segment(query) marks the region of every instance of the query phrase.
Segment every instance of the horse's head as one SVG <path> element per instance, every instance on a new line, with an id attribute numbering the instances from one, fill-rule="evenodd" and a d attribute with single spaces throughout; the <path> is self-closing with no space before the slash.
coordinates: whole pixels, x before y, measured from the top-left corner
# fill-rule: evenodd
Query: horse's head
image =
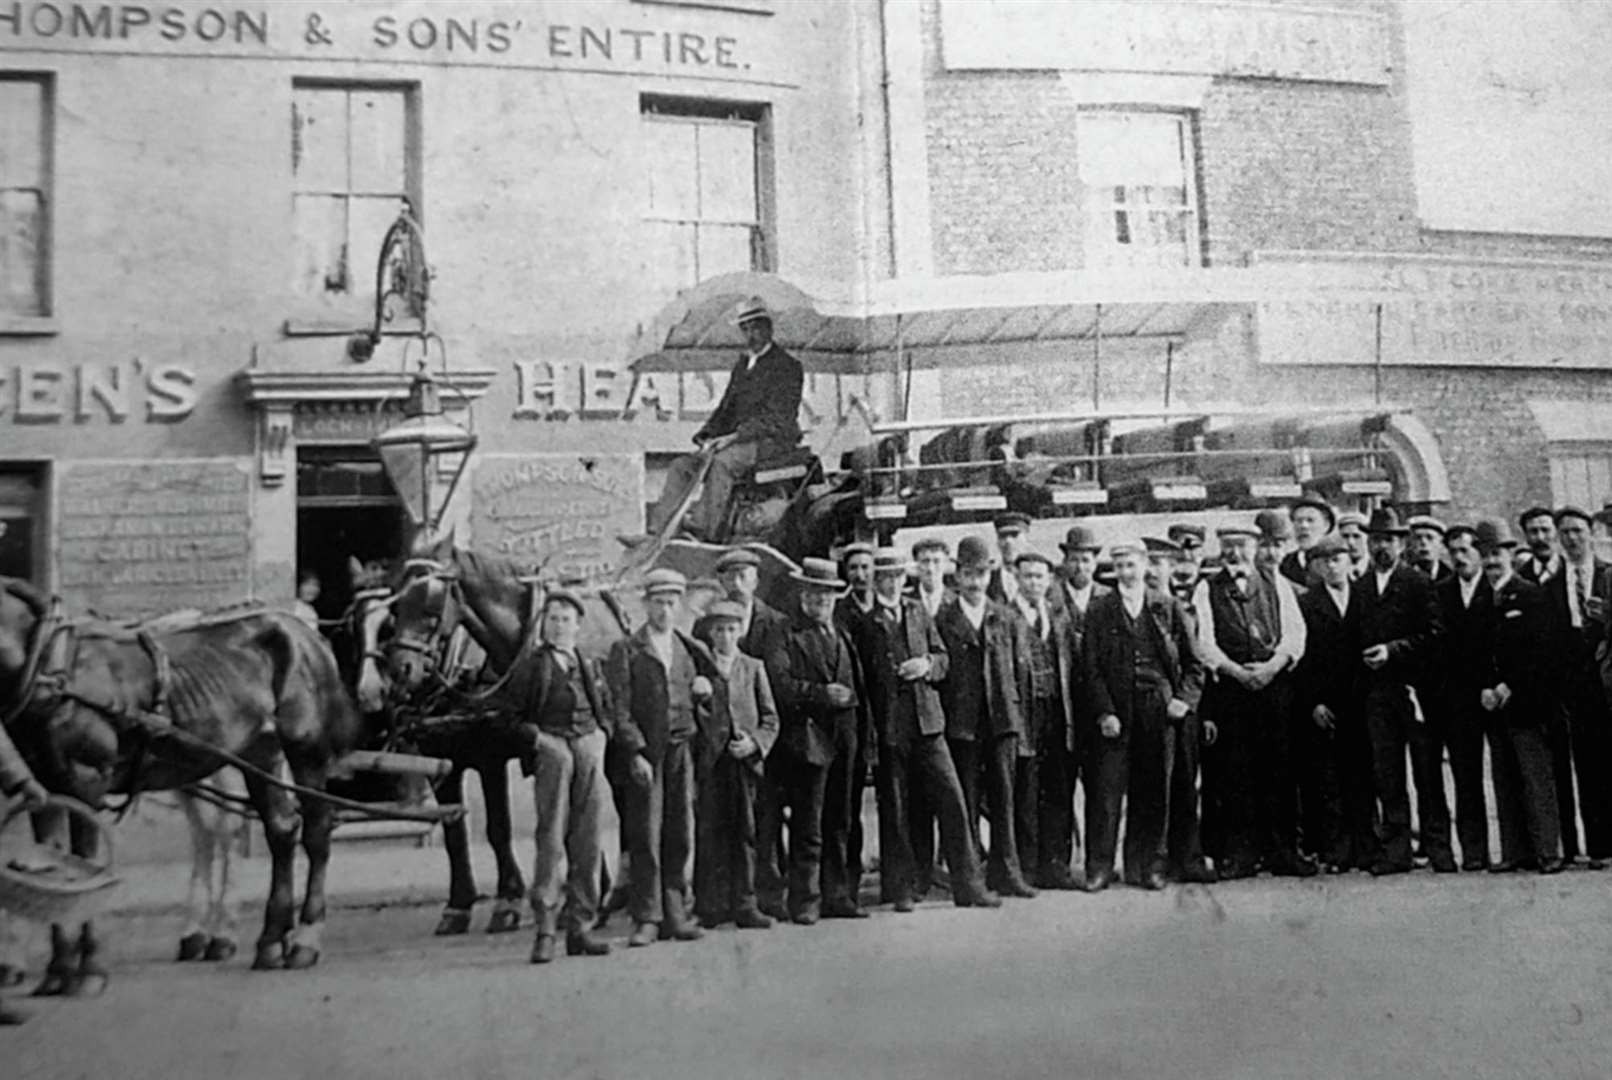
<path id="1" fill-rule="evenodd" d="M 391 638 L 385 649 L 388 671 L 396 692 L 415 693 L 438 668 L 445 647 L 465 614 L 456 572 L 451 565 L 436 559 L 421 557 L 406 560 L 390 602 Z"/>
<path id="2" fill-rule="evenodd" d="M 390 588 L 380 585 L 363 589 L 355 594 L 348 616 L 348 620 L 356 654 L 356 672 L 353 684 L 360 710 L 366 714 L 378 713 L 386 706 L 389 689 L 389 660 L 383 649 L 391 629 L 392 595 Z"/>

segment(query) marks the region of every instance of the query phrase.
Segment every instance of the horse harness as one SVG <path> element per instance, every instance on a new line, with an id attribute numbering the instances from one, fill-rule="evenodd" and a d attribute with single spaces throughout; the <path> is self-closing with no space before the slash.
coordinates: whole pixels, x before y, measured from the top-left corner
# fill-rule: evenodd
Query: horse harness
<path id="1" fill-rule="evenodd" d="M 426 593 L 421 607 L 429 622 L 423 635 L 395 626 L 391 646 L 395 650 L 411 652 L 429 659 L 428 669 L 442 690 L 456 690 L 443 671 L 443 660 L 452 636 L 444 633 L 448 623 L 447 612 L 450 600 L 462 608 L 468 608 L 460 589 L 460 579 L 457 572 L 434 559 L 412 558 L 404 562 L 405 581 L 423 580 Z M 491 686 L 473 693 L 456 691 L 456 696 L 472 705 L 483 705 L 495 699 L 508 683 L 517 666 L 515 660 L 529 651 L 536 642 L 545 591 L 540 577 L 534 575 L 519 578 L 525 589 L 524 616 L 519 644 L 508 667 Z M 391 599 L 394 604 L 401 593 L 400 589 Z"/>

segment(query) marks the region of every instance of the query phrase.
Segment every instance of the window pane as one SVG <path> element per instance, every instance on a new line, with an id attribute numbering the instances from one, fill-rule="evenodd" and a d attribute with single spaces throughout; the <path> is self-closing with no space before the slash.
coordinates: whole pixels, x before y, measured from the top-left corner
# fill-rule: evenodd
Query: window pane
<path id="1" fill-rule="evenodd" d="M 42 82 L 30 79 L 0 80 L 0 187 L 42 188 L 44 183 L 43 147 L 44 94 Z"/>
<path id="2" fill-rule="evenodd" d="M 36 190 L 0 190 L 0 311 L 12 315 L 41 316 L 47 314 L 42 287 L 42 271 L 44 224 L 43 201 Z"/>
<path id="3" fill-rule="evenodd" d="M 755 133 L 753 125 L 709 123 L 699 126 L 700 217 L 706 221 L 754 223 L 757 219 L 756 192 Z"/>
<path id="4" fill-rule="evenodd" d="M 648 189 L 647 212 L 650 216 L 691 220 L 698 216 L 698 204 L 695 125 L 690 122 L 646 118 L 642 126 L 647 164 Z"/>
<path id="5" fill-rule="evenodd" d="M 698 273 L 701 280 L 727 273 L 753 270 L 750 226 L 700 224 L 698 231 Z"/>
<path id="6" fill-rule="evenodd" d="M 294 269 L 293 289 L 298 296 L 321 297 L 329 293 L 346 293 L 349 287 L 344 257 L 347 228 L 347 200 L 342 196 L 294 195 L 293 200 L 293 221 L 296 255 Z"/>
<path id="7" fill-rule="evenodd" d="M 292 124 L 293 170 L 295 191 L 344 192 L 348 190 L 347 156 L 348 152 L 347 94 L 346 90 L 298 88 L 294 91 Z"/>
<path id="8" fill-rule="evenodd" d="M 644 222 L 641 272 L 653 295 L 670 296 L 695 284 L 694 226 L 652 221 Z"/>
<path id="9" fill-rule="evenodd" d="M 405 115 L 405 95 L 401 90 L 383 91 L 352 91 L 350 102 L 351 155 L 351 190 L 357 193 L 380 194 L 402 194 L 406 192 Z"/>

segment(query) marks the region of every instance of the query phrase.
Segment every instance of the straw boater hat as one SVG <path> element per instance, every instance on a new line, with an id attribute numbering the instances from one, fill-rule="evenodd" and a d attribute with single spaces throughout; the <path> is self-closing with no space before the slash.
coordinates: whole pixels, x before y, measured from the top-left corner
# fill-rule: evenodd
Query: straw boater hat
<path id="1" fill-rule="evenodd" d="M 750 322 L 762 320 L 771 322 L 773 318 L 771 311 L 760 297 L 751 297 L 741 305 L 733 319 L 733 325 L 741 327 Z"/>
<path id="2" fill-rule="evenodd" d="M 837 564 L 828 558 L 806 557 L 802 561 L 800 570 L 791 572 L 790 578 L 805 589 L 843 593 L 848 587 L 839 577 Z"/>
<path id="3" fill-rule="evenodd" d="M 875 575 L 895 573 L 906 574 L 911 568 L 911 563 L 905 553 L 899 549 L 891 547 L 879 548 L 875 553 L 873 569 Z"/>
<path id="4" fill-rule="evenodd" d="M 687 589 L 687 579 L 681 572 L 670 568 L 657 568 L 649 572 L 644 579 L 643 594 L 647 597 L 664 594 L 682 595 Z"/>
<path id="5" fill-rule="evenodd" d="M 1423 515 L 1415 515 L 1408 519 L 1406 526 L 1410 531 L 1423 530 L 1429 530 L 1437 533 L 1442 537 L 1446 537 L 1448 530 L 1445 524 L 1431 515 L 1421 514 Z"/>

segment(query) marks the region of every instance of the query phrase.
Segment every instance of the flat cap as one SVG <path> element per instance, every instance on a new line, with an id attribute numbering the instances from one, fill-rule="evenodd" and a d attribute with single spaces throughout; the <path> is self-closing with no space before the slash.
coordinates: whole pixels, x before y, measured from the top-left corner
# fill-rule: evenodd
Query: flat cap
<path id="1" fill-rule="evenodd" d="M 1406 523 L 1407 528 L 1413 531 L 1420 529 L 1437 532 L 1441 536 L 1446 536 L 1448 531 L 1447 526 L 1441 521 L 1432 515 L 1423 514 L 1410 517 Z"/>
<path id="2" fill-rule="evenodd" d="M 1165 533 L 1168 539 L 1186 548 L 1201 546 L 1206 542 L 1207 531 L 1204 525 L 1193 523 L 1178 523 L 1170 525 Z"/>
<path id="3" fill-rule="evenodd" d="M 543 605 L 545 609 L 549 604 L 558 602 L 567 604 L 574 608 L 580 618 L 585 616 L 586 612 L 583 599 L 579 593 L 572 589 L 560 586 L 547 589 L 543 597 Z"/>
<path id="4" fill-rule="evenodd" d="M 645 596 L 668 594 L 682 595 L 687 589 L 687 578 L 680 572 L 667 566 L 648 571 L 643 582 L 643 592 Z"/>
<path id="5" fill-rule="evenodd" d="M 1337 536 L 1329 535 L 1322 538 L 1309 548 L 1305 555 L 1307 562 L 1311 563 L 1337 556 L 1349 554 L 1347 547 Z"/>
<path id="6" fill-rule="evenodd" d="M 1021 532 L 1027 531 L 1031 521 L 1029 515 L 1016 511 L 1005 513 L 996 517 L 994 523 L 995 531 L 999 534 Z"/>
<path id="7" fill-rule="evenodd" d="M 1577 518 L 1588 524 L 1593 523 L 1593 517 L 1587 512 L 1576 506 L 1569 505 L 1557 509 L 1552 517 L 1558 526 L 1567 518 Z"/>
<path id="8" fill-rule="evenodd" d="M 730 620 L 734 622 L 742 623 L 745 613 L 743 606 L 736 602 L 723 599 L 714 602 L 706 609 L 706 618 L 713 620 Z"/>
<path id="9" fill-rule="evenodd" d="M 1290 512 L 1306 507 L 1315 509 L 1327 519 L 1329 529 L 1338 526 L 1338 514 L 1332 506 L 1318 497 L 1311 495 L 1306 495 L 1292 502 Z"/>
<path id="10" fill-rule="evenodd" d="M 1015 568 L 1021 567 L 1027 563 L 1033 562 L 1042 564 L 1053 569 L 1053 562 L 1048 556 L 1036 551 L 1027 551 L 1018 555 L 1015 561 Z"/>
<path id="11" fill-rule="evenodd" d="M 1368 519 L 1366 515 L 1357 511 L 1345 511 L 1338 515 L 1335 528 L 1341 529 L 1346 526 L 1354 526 L 1364 531 L 1368 525 Z"/>
<path id="12" fill-rule="evenodd" d="M 1146 546 L 1141 539 L 1134 537 L 1125 537 L 1109 545 L 1110 560 L 1122 554 L 1132 554 L 1140 556 L 1145 556 L 1147 552 Z"/>
<path id="13" fill-rule="evenodd" d="M 1526 529 L 1529 522 L 1539 517 L 1545 517 L 1550 518 L 1554 521 L 1555 516 L 1549 508 L 1539 505 L 1535 505 L 1525 510 L 1519 515 L 1518 524 L 1520 528 Z"/>
<path id="14" fill-rule="evenodd" d="M 1142 538 L 1142 543 L 1147 554 L 1151 556 L 1160 556 L 1167 555 L 1172 556 L 1179 555 L 1182 550 L 1180 545 L 1168 539 L 1148 536 Z"/>
<path id="15" fill-rule="evenodd" d="M 1261 530 L 1252 524 L 1232 523 L 1217 527 L 1216 532 L 1217 538 L 1221 540 L 1243 538 L 1257 540 L 1261 538 Z"/>
<path id="16" fill-rule="evenodd" d="M 761 560 L 756 553 L 746 548 L 736 547 L 725 551 L 718 559 L 715 565 L 715 570 L 719 572 L 738 567 L 759 567 Z"/>

